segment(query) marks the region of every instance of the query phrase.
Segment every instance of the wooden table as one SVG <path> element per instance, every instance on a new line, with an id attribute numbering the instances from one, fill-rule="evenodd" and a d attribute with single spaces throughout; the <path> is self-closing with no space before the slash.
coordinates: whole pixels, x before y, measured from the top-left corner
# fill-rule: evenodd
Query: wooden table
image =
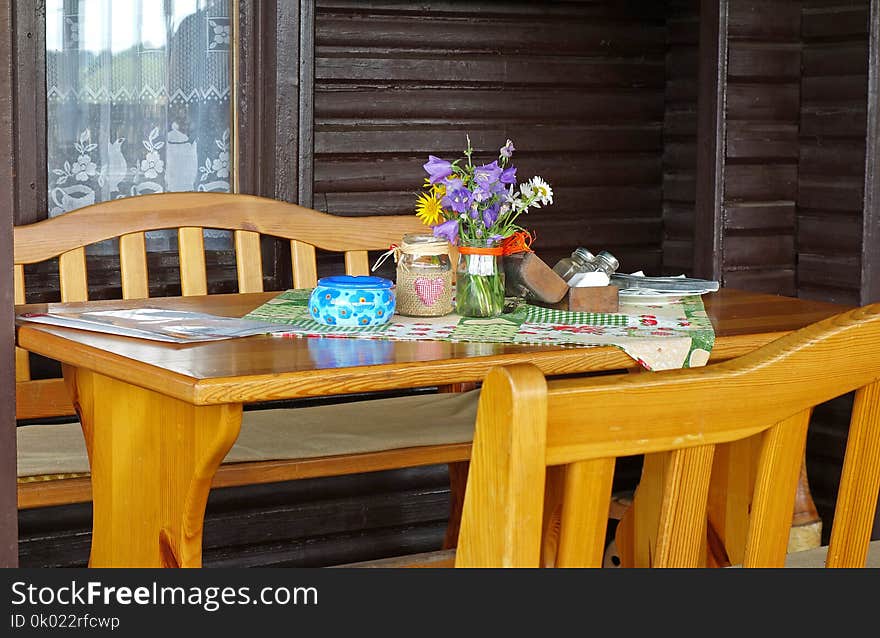
<path id="1" fill-rule="evenodd" d="M 371 365 L 357 365 L 322 355 L 335 339 L 287 339 L 263 336 L 187 345 L 168 344 L 27 323 L 17 328 L 17 343 L 24 349 L 61 361 L 67 386 L 79 411 L 90 460 L 94 511 L 90 566 L 200 566 L 204 509 L 214 474 L 238 435 L 243 403 L 480 381 L 493 366 L 529 360 L 548 375 L 637 368 L 637 364 L 620 350 L 610 347 L 582 348 L 475 343 L 359 341 L 358 346 Z M 710 363 L 741 355 L 796 329 L 844 310 L 843 306 L 732 290 L 724 290 L 702 297 L 717 334 Z M 181 298 L 17 306 L 16 312 L 43 312 L 69 308 L 116 308 L 145 306 L 190 310 L 228 316 L 242 316 L 278 293 L 255 293 Z"/>

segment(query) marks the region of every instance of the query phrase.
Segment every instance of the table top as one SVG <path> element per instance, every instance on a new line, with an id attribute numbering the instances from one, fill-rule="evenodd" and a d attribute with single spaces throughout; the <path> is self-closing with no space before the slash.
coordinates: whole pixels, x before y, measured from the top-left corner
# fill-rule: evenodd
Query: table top
<path id="1" fill-rule="evenodd" d="M 149 341 L 45 325 L 23 324 L 16 329 L 18 346 L 76 367 L 82 367 L 199 405 L 261 401 L 440 385 L 481 380 L 493 366 L 529 361 L 549 376 L 637 367 L 637 363 L 619 349 L 611 347 L 580 348 L 489 343 L 459 343 L 432 341 L 388 341 L 335 338 L 287 338 L 259 336 L 183 345 Z M 710 363 L 745 354 L 787 333 L 848 309 L 841 305 L 727 289 L 703 295 L 703 301 L 717 336 Z M 278 292 L 104 301 L 66 304 L 32 304 L 16 306 L 16 312 L 55 312 L 65 309 L 110 309 L 148 306 L 240 317 L 280 293 Z"/>

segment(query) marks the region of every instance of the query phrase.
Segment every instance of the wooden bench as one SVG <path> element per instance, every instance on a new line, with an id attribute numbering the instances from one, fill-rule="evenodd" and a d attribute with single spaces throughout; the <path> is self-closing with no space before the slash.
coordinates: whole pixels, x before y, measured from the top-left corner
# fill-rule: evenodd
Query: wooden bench
<path id="1" fill-rule="evenodd" d="M 184 296 L 208 294 L 203 229 L 221 229 L 233 232 L 239 293 L 263 291 L 261 234 L 289 240 L 294 288 L 313 287 L 317 280 L 316 248 L 343 253 L 346 273 L 361 276 L 369 273 L 368 250 L 385 250 L 407 233 L 426 230 L 414 216 L 338 217 L 291 204 L 251 196 L 213 193 L 175 193 L 128 198 L 97 204 L 14 230 L 15 304 L 26 303 L 24 266 L 58 258 L 61 298 L 63 302 L 87 301 L 89 294 L 85 246 L 118 237 L 123 299 L 149 298 L 145 232 L 173 228 L 177 233 L 181 289 Z M 358 429 L 376 434 L 342 450 L 335 449 L 334 434 L 344 430 L 350 405 L 245 411 L 238 448 L 234 448 L 215 477 L 215 488 L 436 464 L 449 464 L 453 486 L 469 456 L 476 405 L 475 392 L 372 399 L 358 402 Z M 19 426 L 19 467 L 18 502 L 20 509 L 89 501 L 91 497 L 87 460 L 78 423 Z M 16 410 L 19 421 L 76 415 L 62 379 L 31 379 L 28 353 L 16 347 Z M 282 450 L 278 458 L 252 459 L 254 447 Z M 408 414 L 406 422 L 399 419 L 389 436 L 388 417 L 395 414 Z M 290 437 L 290 425 L 298 424 L 297 437 Z M 450 534 L 456 535 L 456 519 L 452 516 Z M 285 445 L 266 445 L 276 439 Z"/>

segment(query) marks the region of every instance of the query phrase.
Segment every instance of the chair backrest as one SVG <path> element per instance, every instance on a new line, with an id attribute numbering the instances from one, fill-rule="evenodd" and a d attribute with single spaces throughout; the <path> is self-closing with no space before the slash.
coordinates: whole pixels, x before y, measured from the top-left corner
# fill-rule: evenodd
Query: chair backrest
<path id="1" fill-rule="evenodd" d="M 183 296 L 208 294 L 203 232 L 205 228 L 233 231 L 239 293 L 263 291 L 260 234 L 290 240 L 294 288 L 313 287 L 317 282 L 316 248 L 343 253 L 346 272 L 353 275 L 369 274 L 368 250 L 385 250 L 408 232 L 424 232 L 425 228 L 414 215 L 396 216 L 343 217 L 323 213 L 297 205 L 254 196 L 220 193 L 166 193 L 120 199 L 81 208 L 57 217 L 14 229 L 14 292 L 16 304 L 25 303 L 24 266 L 58 257 L 61 299 L 65 302 L 84 301 L 89 298 L 85 246 L 109 239 L 118 238 L 123 299 L 145 298 L 149 296 L 145 231 L 177 229 L 181 287 Z M 61 380 L 31 381 L 27 352 L 16 347 L 17 417 L 24 419 L 74 414 Z"/>
<path id="2" fill-rule="evenodd" d="M 642 454 L 660 461 L 661 487 L 649 496 L 658 503 L 650 566 L 704 566 L 707 552 L 707 513 L 714 452 L 738 441 L 754 442 L 758 449 L 742 565 L 781 567 L 784 563 L 811 407 L 854 390 L 855 399 L 827 561 L 828 567 L 864 566 L 880 482 L 880 303 L 848 312 L 799 330 L 740 358 L 704 368 L 651 374 L 546 381 L 538 369 L 528 364 L 494 369 L 483 383 L 455 566 L 602 566 L 615 458 Z M 561 522 L 558 530 L 547 524 L 547 506 L 554 490 L 561 490 Z M 554 556 L 546 556 L 552 544 Z"/>

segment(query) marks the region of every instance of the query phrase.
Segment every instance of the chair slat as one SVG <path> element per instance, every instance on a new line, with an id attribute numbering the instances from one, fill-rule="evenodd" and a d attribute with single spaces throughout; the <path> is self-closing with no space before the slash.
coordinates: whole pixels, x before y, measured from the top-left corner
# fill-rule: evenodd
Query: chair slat
<path id="1" fill-rule="evenodd" d="M 566 465 L 548 466 L 545 477 L 544 511 L 540 567 L 555 567 L 557 563 L 562 519 L 562 511 L 565 489 Z"/>
<path id="2" fill-rule="evenodd" d="M 120 236 L 120 261 L 121 279 L 123 298 L 128 299 L 140 299 L 149 297 L 147 262 L 144 233 L 132 233 Z"/>
<path id="3" fill-rule="evenodd" d="M 847 445 L 838 492 L 834 518 L 826 562 L 827 567 L 864 567 L 876 508 L 876 500 L 880 486 L 880 382 L 875 382 L 856 391 Z"/>
<path id="4" fill-rule="evenodd" d="M 347 274 L 355 276 L 369 275 L 370 271 L 369 257 L 367 251 L 345 251 L 345 269 Z"/>
<path id="5" fill-rule="evenodd" d="M 315 247 L 300 241 L 291 240 L 291 256 L 293 272 L 293 284 L 295 288 L 309 288 L 314 287 L 317 283 L 317 272 Z"/>
<path id="6" fill-rule="evenodd" d="M 203 229 L 199 227 L 185 227 L 178 230 L 181 287 L 183 296 L 203 295 L 207 294 L 207 280 L 204 247 Z"/>
<path id="7" fill-rule="evenodd" d="M 17 346 L 15 348 L 15 376 L 16 382 L 27 381 L 31 379 L 29 360 L 29 356 L 27 351 Z"/>
<path id="8" fill-rule="evenodd" d="M 456 567 L 537 567 L 540 559 L 546 467 L 543 454 L 546 436 L 546 383 L 538 368 L 524 366 L 508 368 L 496 368 L 484 379 L 483 392 L 489 389 L 489 394 L 481 396 L 477 417 L 477 433 L 472 450 L 472 463 L 468 478 L 456 563 Z M 488 524 L 475 526 L 474 521 L 481 519 Z"/>
<path id="9" fill-rule="evenodd" d="M 566 467 L 559 551 L 557 561 L 557 567 L 601 567 L 603 562 L 608 514 L 610 504 L 615 461 L 614 457 L 573 463 Z"/>
<path id="10" fill-rule="evenodd" d="M 725 566 L 742 563 L 748 531 L 748 517 L 752 502 L 757 471 L 757 463 L 763 434 L 725 444 L 716 446 L 712 472 L 708 506 L 708 523 L 719 540 L 719 548 L 723 548 L 724 554 L 711 557 L 716 566 Z"/>
<path id="11" fill-rule="evenodd" d="M 15 346 L 15 374 L 16 382 L 21 381 L 26 381 L 30 379 L 30 374 L 29 357 L 27 351 Z M 23 265 L 19 264 L 14 266 L 14 304 L 24 304 L 26 299 L 25 288 L 24 269 Z"/>
<path id="12" fill-rule="evenodd" d="M 705 562 L 706 524 L 706 511 L 714 450 L 713 444 L 671 451 L 666 471 L 658 530 L 656 552 L 653 562 L 655 567 L 694 567 L 703 566 Z"/>
<path id="13" fill-rule="evenodd" d="M 262 262 L 259 233 L 248 231 L 234 231 L 234 238 L 239 293 L 263 292 L 262 267 Z"/>
<path id="14" fill-rule="evenodd" d="M 762 447 L 758 464 L 758 470 L 743 563 L 745 567 L 784 567 L 794 508 L 797 486 L 805 449 L 807 428 L 812 410 L 808 409 L 795 414 L 768 429 L 763 436 Z"/>
<path id="15" fill-rule="evenodd" d="M 63 252 L 59 257 L 59 267 L 61 298 L 62 302 L 79 302 L 88 300 L 88 291 L 85 247 Z"/>
<path id="16" fill-rule="evenodd" d="M 14 267 L 14 304 L 24 304 L 26 300 L 24 268 L 22 264 L 16 264 Z"/>

